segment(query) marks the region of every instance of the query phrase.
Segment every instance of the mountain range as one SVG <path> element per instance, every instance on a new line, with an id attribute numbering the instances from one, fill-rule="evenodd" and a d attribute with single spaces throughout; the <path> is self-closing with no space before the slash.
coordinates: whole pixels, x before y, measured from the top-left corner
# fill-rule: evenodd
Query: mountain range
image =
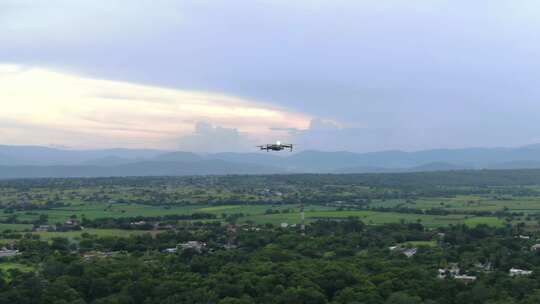
<path id="1" fill-rule="evenodd" d="M 376 173 L 463 170 L 478 169 L 527 169 L 540 168 L 540 144 L 514 148 L 480 148 L 424 150 L 415 152 L 387 151 L 366 153 L 305 151 L 294 153 L 285 152 L 277 153 L 262 152 L 256 153 L 227 153 L 199 154 L 188 152 L 141 149 L 70 150 L 38 146 L 18 146 L 0 145 L 0 178 L 53 177 L 141 176 L 156 176 L 242 174 L 309 173 Z"/>

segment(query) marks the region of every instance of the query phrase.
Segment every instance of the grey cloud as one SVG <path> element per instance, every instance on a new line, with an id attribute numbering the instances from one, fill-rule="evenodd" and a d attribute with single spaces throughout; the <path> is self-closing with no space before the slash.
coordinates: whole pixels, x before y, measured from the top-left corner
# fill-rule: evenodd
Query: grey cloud
<path id="1" fill-rule="evenodd" d="M 253 98 L 319 117 L 329 117 L 350 127 L 328 130 L 318 122 L 307 132 L 300 130 L 282 130 L 296 135 L 311 148 L 337 147 L 362 151 L 377 149 L 418 149 L 444 147 L 487 146 L 527 144 L 540 137 L 540 125 L 535 123 L 540 115 L 540 44 L 536 38 L 540 29 L 540 6 L 535 0 L 513 1 L 434 1 L 430 0 L 390 1 L 373 0 L 359 1 L 278 0 L 274 1 L 233 0 L 229 1 L 122 1 L 109 1 L 55 1 L 40 5 L 18 5 L 19 1 L 3 1 L 10 6 L 0 19 L 0 61 L 57 67 L 98 77 L 223 93 Z M 235 136 L 224 131 L 224 136 L 232 140 Z M 77 16 L 65 20 L 61 16 Z"/>
<path id="2" fill-rule="evenodd" d="M 186 151 L 207 152 L 216 152 L 229 151 L 231 152 L 240 151 L 244 152 L 254 147 L 255 143 L 247 135 L 240 132 L 234 128 L 228 128 L 219 126 L 215 126 L 207 122 L 196 122 L 194 133 L 180 138 L 179 143 L 179 148 Z"/>

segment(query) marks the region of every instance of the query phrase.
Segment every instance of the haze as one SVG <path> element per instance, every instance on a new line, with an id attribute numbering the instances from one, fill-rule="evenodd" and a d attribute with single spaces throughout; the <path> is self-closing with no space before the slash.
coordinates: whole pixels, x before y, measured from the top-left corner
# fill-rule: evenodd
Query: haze
<path id="1" fill-rule="evenodd" d="M 476 147 L 519 146 L 540 142 L 540 85 L 540 43 L 538 39 L 540 6 L 537 1 L 277 1 L 20 1 L 1 0 L 0 8 L 0 145 L 50 145 L 74 148 L 153 148 L 202 152 L 247 151 L 259 144 L 278 140 L 297 143 L 300 149 L 367 151 L 396 149 L 405 150 Z"/>

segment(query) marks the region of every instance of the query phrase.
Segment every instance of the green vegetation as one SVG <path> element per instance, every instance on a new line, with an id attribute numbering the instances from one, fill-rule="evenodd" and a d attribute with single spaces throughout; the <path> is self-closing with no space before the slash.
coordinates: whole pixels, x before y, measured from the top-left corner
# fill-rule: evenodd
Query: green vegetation
<path id="1" fill-rule="evenodd" d="M 401 224 L 365 225 L 360 221 L 352 219 L 338 220 L 319 220 L 308 225 L 305 237 L 296 229 L 287 229 L 265 226 L 240 225 L 230 248 L 228 228 L 216 223 L 192 225 L 157 235 L 135 234 L 128 236 L 95 236 L 83 234 L 77 242 L 63 238 L 41 240 L 25 236 L 17 244 L 22 254 L 0 263 L 0 303 L 191 303 L 348 304 L 356 302 L 374 304 L 402 303 L 459 304 L 510 303 L 525 304 L 538 303 L 540 291 L 540 253 L 529 249 L 540 235 L 535 235 L 531 238 L 515 237 L 523 232 L 517 227 L 494 228 L 482 224 L 472 228 L 462 225 L 431 230 L 419 224 Z M 513 267 L 533 272 L 512 278 L 509 271 Z M 183 247 L 189 239 L 199 247 Z M 457 274 L 439 273 L 453 269 Z M 178 248 L 176 252 L 167 250 L 165 248 Z"/>
<path id="2" fill-rule="evenodd" d="M 493 304 L 503 303 L 526 304 L 540 302 L 540 256 L 532 246 L 540 242 L 540 171 L 477 171 L 400 174 L 235 176 L 215 177 L 63 179 L 41 179 L 0 181 L 0 247 L 8 247 L 0 260 L 0 303 L 269 303 L 274 304 L 297 303 L 330 304 L 353 303 L 384 304 L 390 303 Z M 531 275 L 513 278 L 508 275 L 509 268 L 520 268 L 534 271 Z M 438 269 L 447 270 L 459 266 L 461 272 L 442 278 L 437 277 Z M 301 232 L 301 208 L 304 208 L 306 230 Z M 203 244 L 194 249 L 188 244 Z"/>
<path id="3" fill-rule="evenodd" d="M 93 235 L 101 237 L 110 237 L 114 236 L 121 237 L 126 237 L 136 235 L 149 234 L 149 231 L 133 230 L 111 229 L 86 229 L 84 230 L 76 231 L 56 232 L 58 231 L 50 232 L 35 232 L 32 234 L 39 236 L 43 240 L 51 240 L 58 237 L 67 238 L 71 240 L 79 240 L 82 238 L 82 234 L 86 234 Z"/>

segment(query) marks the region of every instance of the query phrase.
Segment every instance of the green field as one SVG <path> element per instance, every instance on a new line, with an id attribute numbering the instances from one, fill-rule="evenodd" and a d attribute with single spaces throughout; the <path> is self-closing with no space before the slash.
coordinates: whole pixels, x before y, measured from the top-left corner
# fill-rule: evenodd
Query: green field
<path id="1" fill-rule="evenodd" d="M 397 223 L 403 222 L 408 223 L 420 223 L 428 227 L 433 227 L 463 224 L 474 226 L 480 224 L 486 224 L 494 226 L 499 226 L 503 224 L 503 221 L 493 217 L 476 217 L 464 215 L 449 215 L 445 216 L 423 215 L 388 212 L 362 211 L 309 211 L 305 213 L 306 222 L 310 222 L 320 219 L 344 219 L 350 217 L 356 217 L 368 224 L 374 224 Z M 297 224 L 301 221 L 298 213 L 291 213 L 287 214 L 272 214 L 268 215 L 264 214 L 249 216 L 242 219 L 244 221 L 252 221 L 259 224 L 269 223 L 276 224 L 284 223 L 293 224 Z"/>
<path id="2" fill-rule="evenodd" d="M 514 197 L 496 198 L 484 196 L 457 196 L 450 198 L 443 197 L 439 198 L 422 198 L 410 201 L 402 200 L 375 200 L 368 206 L 375 207 L 389 208 L 396 207 L 402 207 L 416 209 L 426 209 L 437 208 L 452 211 L 500 211 L 507 210 L 519 212 L 519 211 L 540 212 L 540 197 Z"/>
<path id="3" fill-rule="evenodd" d="M 78 205 L 67 208 L 55 208 L 48 210 L 42 210 L 30 212 L 15 212 L 19 221 L 32 221 L 38 219 L 41 214 L 47 214 L 49 224 L 62 223 L 69 219 L 73 215 L 80 219 L 84 216 L 89 219 L 108 218 L 117 218 L 143 216 L 152 217 L 170 215 L 188 215 L 198 212 L 215 214 L 215 215 L 239 213 L 248 214 L 258 214 L 263 213 L 268 209 L 280 210 L 297 207 L 292 205 L 272 206 L 274 205 L 234 205 L 216 206 L 198 205 L 166 207 L 135 204 L 90 204 L 86 205 Z M 313 206 L 319 210 L 334 209 L 321 206 Z M 6 214 L 0 214 L 0 219 L 4 219 L 9 216 Z"/>
<path id="4" fill-rule="evenodd" d="M 32 229 L 32 225 L 30 224 L 6 224 L 0 223 L 0 232 L 8 230 L 15 231 L 21 231 L 30 230 Z"/>
<path id="5" fill-rule="evenodd" d="M 36 271 L 36 269 L 30 266 L 24 265 L 25 264 L 6 262 L 0 262 L 0 272 L 4 273 L 4 277 L 9 283 L 10 279 L 10 272 L 13 271 L 28 272 L 32 272 Z"/>
<path id="6" fill-rule="evenodd" d="M 214 214 L 219 218 L 224 214 L 244 214 L 238 221 L 262 224 L 270 223 L 277 225 L 281 223 L 296 224 L 300 223 L 299 205 L 225 205 L 219 206 L 197 205 L 168 207 L 133 204 L 80 204 L 75 206 L 30 212 L 16 212 L 17 219 L 30 221 L 35 220 L 42 214 L 47 214 L 49 224 L 62 223 L 74 215 L 80 218 L 85 217 L 89 219 L 145 216 L 150 217 L 169 215 L 185 215 L 204 212 Z M 350 217 L 358 218 L 367 224 L 373 225 L 389 223 L 420 223 L 428 227 L 433 227 L 463 224 L 474 226 L 480 224 L 487 224 L 493 226 L 500 226 L 504 224 L 504 220 L 493 217 L 477 216 L 464 214 L 434 215 L 360 210 L 338 211 L 336 207 L 330 207 L 319 205 L 307 205 L 305 209 L 306 222 L 310 222 L 320 219 L 344 219 Z M 369 206 L 378 207 L 405 207 L 415 209 L 445 208 L 456 211 L 485 210 L 489 208 L 497 210 L 505 204 L 509 205 L 508 201 L 496 202 L 470 197 L 455 197 L 457 198 L 421 199 L 408 203 L 402 200 L 375 201 Z M 138 232 L 119 230 L 106 230 L 88 229 L 83 232 L 105 235 L 116 235 L 123 236 L 142 233 Z M 532 199 L 523 199 L 515 202 L 513 208 L 540 208 L 540 203 Z M 80 236 L 80 231 L 63 233 L 57 232 L 42 232 L 36 233 L 47 239 L 57 236 L 65 236 L 69 238 Z M 14 224 L 0 224 L 0 231 L 8 229 L 19 231 L 31 229 L 32 225 Z M 274 213 L 266 214 L 270 208 Z M 0 218 L 8 216 L 3 213 Z"/>

